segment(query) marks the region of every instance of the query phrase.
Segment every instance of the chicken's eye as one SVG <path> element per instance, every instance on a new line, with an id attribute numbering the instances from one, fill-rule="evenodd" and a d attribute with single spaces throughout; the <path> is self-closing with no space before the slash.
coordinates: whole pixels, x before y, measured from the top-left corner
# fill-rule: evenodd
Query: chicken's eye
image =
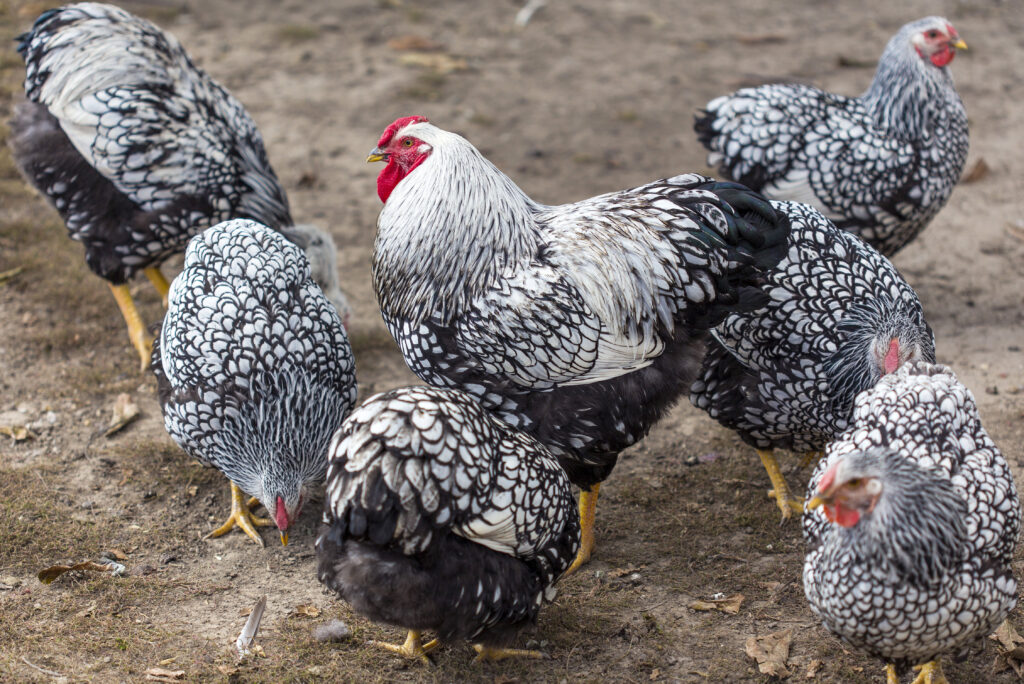
<path id="1" fill-rule="evenodd" d="M 861 479 L 859 478 L 855 478 L 853 479 L 852 479 L 847 482 L 847 486 L 852 487 L 850 488 L 855 488 L 859 487 L 861 483 Z"/>
<path id="2" fill-rule="evenodd" d="M 413 140 L 411 139 L 404 139 L 406 140 L 402 141 L 402 145 L 405 147 L 412 147 L 413 145 Z"/>
<path id="3" fill-rule="evenodd" d="M 936 30 L 930 30 L 926 32 L 926 36 L 930 39 L 934 39 L 938 37 L 938 31 Z"/>

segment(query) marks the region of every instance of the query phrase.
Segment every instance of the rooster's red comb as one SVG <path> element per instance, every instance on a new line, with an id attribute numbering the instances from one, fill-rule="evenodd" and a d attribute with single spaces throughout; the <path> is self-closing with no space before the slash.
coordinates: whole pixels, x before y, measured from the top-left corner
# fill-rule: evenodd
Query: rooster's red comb
<path id="1" fill-rule="evenodd" d="M 416 115 L 399 118 L 387 127 L 378 142 L 378 147 L 382 147 L 389 143 L 395 133 L 406 126 L 414 123 L 429 122 L 425 116 Z"/>

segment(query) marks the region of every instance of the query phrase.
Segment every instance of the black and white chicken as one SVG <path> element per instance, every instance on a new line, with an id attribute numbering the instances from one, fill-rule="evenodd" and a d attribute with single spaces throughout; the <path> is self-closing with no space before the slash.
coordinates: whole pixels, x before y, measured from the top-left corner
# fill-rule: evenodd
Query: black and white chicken
<path id="1" fill-rule="evenodd" d="M 621 451 L 639 440 L 692 383 L 703 351 L 707 330 L 730 311 L 756 305 L 764 296 L 754 287 L 785 254 L 790 222 L 761 196 L 741 186 L 688 174 L 570 204 L 548 207 L 532 200 L 462 137 L 433 126 L 423 117 L 406 117 L 389 125 L 368 160 L 388 162 L 378 179 L 378 193 L 385 204 L 378 220 L 373 266 L 374 285 L 383 316 L 412 371 L 429 384 L 463 389 L 502 419 L 553 449 L 573 483 L 581 487 L 582 550 L 573 570 L 589 558 L 593 545 L 594 508 L 600 482 L 608 477 Z"/>
<path id="2" fill-rule="evenodd" d="M 875 387 L 857 397 L 852 426 L 832 444 L 810 480 L 803 532 L 808 546 L 803 575 L 806 596 L 824 626 L 848 644 L 886 663 L 888 683 L 894 684 L 911 665 L 920 671 L 914 683 L 944 682 L 939 657 L 965 655 L 1000 624 L 1017 603 L 1017 584 L 1010 565 L 1020 530 L 1021 512 L 1013 476 L 1004 458 L 983 427 L 971 392 L 945 366 L 913 363 L 882 379 Z"/>
<path id="3" fill-rule="evenodd" d="M 957 50 L 967 47 L 947 19 L 932 16 L 904 25 L 885 47 L 871 85 L 863 95 L 852 98 L 797 84 L 775 84 L 743 89 L 711 101 L 696 119 L 695 130 L 709 152 L 708 163 L 725 175 L 774 199 L 799 201 L 812 205 L 843 229 L 856 234 L 889 257 L 915 238 L 943 207 L 961 175 L 968 151 L 968 124 L 966 111 L 955 89 L 949 66 Z"/>
<path id="4" fill-rule="evenodd" d="M 504 648 L 522 627 L 535 621 L 542 601 L 554 599 L 554 584 L 577 555 L 580 525 L 570 483 L 553 454 L 539 442 L 493 417 L 463 391 L 430 387 L 408 387 L 373 396 L 351 414 L 331 443 L 323 524 L 317 542 L 319 580 L 339 593 L 356 611 L 373 619 L 410 630 L 403 646 L 374 642 L 406 657 L 422 659 L 441 642 L 472 640 L 482 660 L 515 656 L 540 656 L 537 652 Z M 438 638 L 423 645 L 420 632 L 434 629 Z"/>
<path id="5" fill-rule="evenodd" d="M 182 251 L 192 235 L 229 218 L 248 218 L 278 229 L 292 224 L 287 197 L 269 163 L 258 128 L 239 102 L 192 62 L 176 38 L 143 19 L 111 5 L 82 3 L 43 12 L 29 31 L 19 37 L 18 50 L 26 62 L 25 90 L 28 101 L 17 105 L 11 124 L 10 146 L 21 173 L 57 208 L 72 238 L 83 243 L 89 269 L 109 282 L 143 366 L 149 363 L 151 339 L 129 293 L 128 281 L 141 270 L 166 300 L 168 283 L 158 267 L 166 258 Z"/>
<path id="6" fill-rule="evenodd" d="M 769 273 L 763 288 L 768 304 L 753 311 L 731 313 L 713 332 L 699 376 L 690 389 L 690 401 L 756 448 L 769 475 L 774 495 L 784 519 L 803 511 L 803 500 L 792 497 L 772 450 L 780 447 L 804 454 L 818 453 L 849 425 L 855 397 L 909 360 L 935 361 L 935 342 L 916 293 L 887 259 L 862 240 L 839 229 L 812 207 L 794 202 L 772 202 L 775 209 L 791 218 L 788 255 Z"/>
<path id="7" fill-rule="evenodd" d="M 249 220 L 231 220 L 209 229 L 189 241 L 183 270 L 170 285 L 168 310 L 154 346 L 152 364 L 167 432 L 188 454 L 226 474 L 232 485 L 232 512 L 227 522 L 209 536 L 219 536 L 237 525 L 262 547 L 263 543 L 254 527 L 276 523 L 283 543 L 303 504 L 307 485 L 323 482 L 328 444 L 357 398 L 352 352 L 339 315 L 310 276 L 309 262 L 302 251 L 277 232 Z M 272 514 L 272 520 L 255 519 L 248 508 L 258 501 Z M 246 505 L 243 492 L 255 498 Z"/>

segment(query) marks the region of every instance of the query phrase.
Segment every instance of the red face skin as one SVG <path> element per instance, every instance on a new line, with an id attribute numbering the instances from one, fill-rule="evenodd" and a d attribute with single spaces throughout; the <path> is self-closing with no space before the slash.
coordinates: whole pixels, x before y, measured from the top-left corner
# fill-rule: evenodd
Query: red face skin
<path id="1" fill-rule="evenodd" d="M 899 345 L 898 340 L 894 338 L 891 340 L 889 348 L 883 362 L 883 368 L 884 374 L 892 374 L 899 366 Z"/>
<path id="2" fill-rule="evenodd" d="M 381 155 L 388 164 L 377 177 L 378 194 L 382 202 L 386 201 L 398 183 L 429 156 L 430 150 L 422 151 L 423 143 L 419 139 L 409 136 L 396 136 L 397 131 L 412 123 L 427 122 L 426 116 L 412 116 L 399 119 L 392 123 L 385 131 L 378 142 L 378 146 L 370 155 Z"/>
<path id="3" fill-rule="evenodd" d="M 299 516 L 303 503 L 303 497 L 300 496 L 299 502 L 293 514 L 289 517 L 285 503 L 282 497 L 278 496 L 276 502 L 276 507 L 273 516 L 275 523 L 281 532 L 285 532 L 290 526 Z"/>
<path id="4" fill-rule="evenodd" d="M 866 479 L 855 479 L 836 485 L 835 479 L 840 462 L 836 462 L 825 472 L 820 481 L 818 487 L 819 496 L 824 499 L 823 510 L 825 516 L 830 522 L 846 527 L 851 527 L 857 524 L 861 517 L 861 508 L 867 513 L 872 512 L 878 499 L 878 494 L 868 495 L 864 492 Z M 846 503 L 855 502 L 852 506 Z"/>
<path id="5" fill-rule="evenodd" d="M 930 29 L 922 33 L 927 50 L 922 51 L 921 46 L 916 46 L 917 53 L 923 57 L 928 57 L 936 67 L 944 67 L 952 61 L 955 55 L 955 49 L 951 43 L 957 43 L 960 39 L 956 31 L 951 25 L 947 23 L 945 32 L 938 29 Z"/>

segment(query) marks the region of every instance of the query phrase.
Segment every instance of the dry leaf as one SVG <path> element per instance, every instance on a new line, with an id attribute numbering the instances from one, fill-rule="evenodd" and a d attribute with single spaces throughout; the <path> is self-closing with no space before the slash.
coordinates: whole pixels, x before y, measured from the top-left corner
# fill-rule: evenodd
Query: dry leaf
<path id="1" fill-rule="evenodd" d="M 737 34 L 734 39 L 740 43 L 746 45 L 756 45 L 782 43 L 788 40 L 787 36 L 780 34 L 767 34 Z"/>
<path id="2" fill-rule="evenodd" d="M 300 604 L 290 613 L 289 617 L 304 616 L 314 618 L 319 617 L 322 611 L 314 605 L 310 604 Z"/>
<path id="3" fill-rule="evenodd" d="M 227 665 L 218 665 L 217 668 L 221 673 L 230 678 L 234 675 L 236 675 L 240 672 L 240 668 Z"/>
<path id="4" fill-rule="evenodd" d="M 1024 221 L 1017 220 L 1017 222 L 1005 225 L 1005 231 L 1012 237 L 1023 242 L 1024 242 Z"/>
<path id="5" fill-rule="evenodd" d="M 659 668 L 654 668 L 651 672 L 649 678 L 650 681 L 656 681 L 660 676 L 661 672 Z"/>
<path id="6" fill-rule="evenodd" d="M 0 434 L 4 434 L 12 438 L 14 442 L 19 442 L 34 438 L 34 436 L 25 426 L 0 426 Z"/>
<path id="7" fill-rule="evenodd" d="M 197 496 L 198 492 L 198 486 L 192 485 L 186 489 L 187 496 L 190 498 Z"/>
<path id="8" fill-rule="evenodd" d="M 989 638 L 998 642 L 996 664 L 1000 671 L 1011 667 L 1019 678 L 1024 678 L 1024 644 L 1024 638 L 1019 635 L 1008 619 L 1004 621 Z"/>
<path id="9" fill-rule="evenodd" d="M 116 398 L 112 413 L 112 417 L 104 436 L 109 437 L 122 429 L 139 417 L 140 413 L 138 406 L 132 401 L 130 395 L 126 393 L 122 393 Z"/>
<path id="10" fill-rule="evenodd" d="M 635 566 L 630 562 L 626 568 L 618 568 L 608 572 L 609 577 L 620 578 L 637 572 L 646 568 L 646 563 L 639 566 Z"/>
<path id="11" fill-rule="evenodd" d="M 108 572 L 118 575 L 123 574 L 126 567 L 118 563 L 102 564 L 91 561 L 87 561 L 70 566 L 58 565 L 52 566 L 40 571 L 37 576 L 40 581 L 45 584 L 49 584 L 62 575 L 70 571 L 86 570 L 100 572 Z"/>
<path id="12" fill-rule="evenodd" d="M 122 561 L 127 559 L 127 554 L 123 551 L 119 549 L 111 549 L 102 553 L 107 557 L 115 560 Z"/>
<path id="13" fill-rule="evenodd" d="M 737 614 L 745 597 L 741 594 L 736 594 L 731 596 L 720 599 L 714 599 L 706 601 L 702 600 L 698 600 L 691 603 L 688 607 L 695 610 L 704 611 L 717 610 L 729 614 Z"/>
<path id="14" fill-rule="evenodd" d="M 807 667 L 805 673 L 805 679 L 814 679 L 824 664 L 822 660 L 815 659 L 810 662 Z"/>
<path id="15" fill-rule="evenodd" d="M 170 670 L 158 667 L 153 667 L 146 670 L 144 678 L 148 681 L 171 682 L 183 680 L 185 676 L 185 670 Z"/>
<path id="16" fill-rule="evenodd" d="M 983 158 L 979 158 L 971 168 L 963 174 L 960 180 L 960 184 L 967 184 L 979 181 L 984 178 L 989 174 L 991 169 Z"/>
<path id="17" fill-rule="evenodd" d="M 759 637 L 751 637 L 746 641 L 745 648 L 746 654 L 757 661 L 759 670 L 763 674 L 778 677 L 788 677 L 790 673 L 786 666 L 792 637 L 792 628 Z"/>
<path id="18" fill-rule="evenodd" d="M 399 56 L 399 63 L 405 66 L 416 66 L 430 69 L 442 76 L 455 71 L 461 71 L 468 68 L 467 62 L 463 59 L 442 53 L 406 53 Z"/>
<path id="19" fill-rule="evenodd" d="M 0 272 L 0 286 L 4 285 L 8 281 L 15 277 L 24 270 L 23 267 L 17 267 L 6 271 Z"/>
<path id="20" fill-rule="evenodd" d="M 876 61 L 856 58 L 840 55 L 837 59 L 837 66 L 843 68 L 874 68 L 876 65 Z"/>
<path id="21" fill-rule="evenodd" d="M 437 51 L 443 49 L 443 45 L 439 44 L 421 36 L 413 35 L 404 35 L 393 38 L 387 42 L 388 47 L 395 50 L 404 51 Z"/>
<path id="22" fill-rule="evenodd" d="M 996 641 L 1002 646 L 1004 651 L 1012 651 L 1019 645 L 1024 643 L 1024 639 L 1018 634 L 1013 626 L 1008 620 L 1004 621 L 989 638 Z"/>

